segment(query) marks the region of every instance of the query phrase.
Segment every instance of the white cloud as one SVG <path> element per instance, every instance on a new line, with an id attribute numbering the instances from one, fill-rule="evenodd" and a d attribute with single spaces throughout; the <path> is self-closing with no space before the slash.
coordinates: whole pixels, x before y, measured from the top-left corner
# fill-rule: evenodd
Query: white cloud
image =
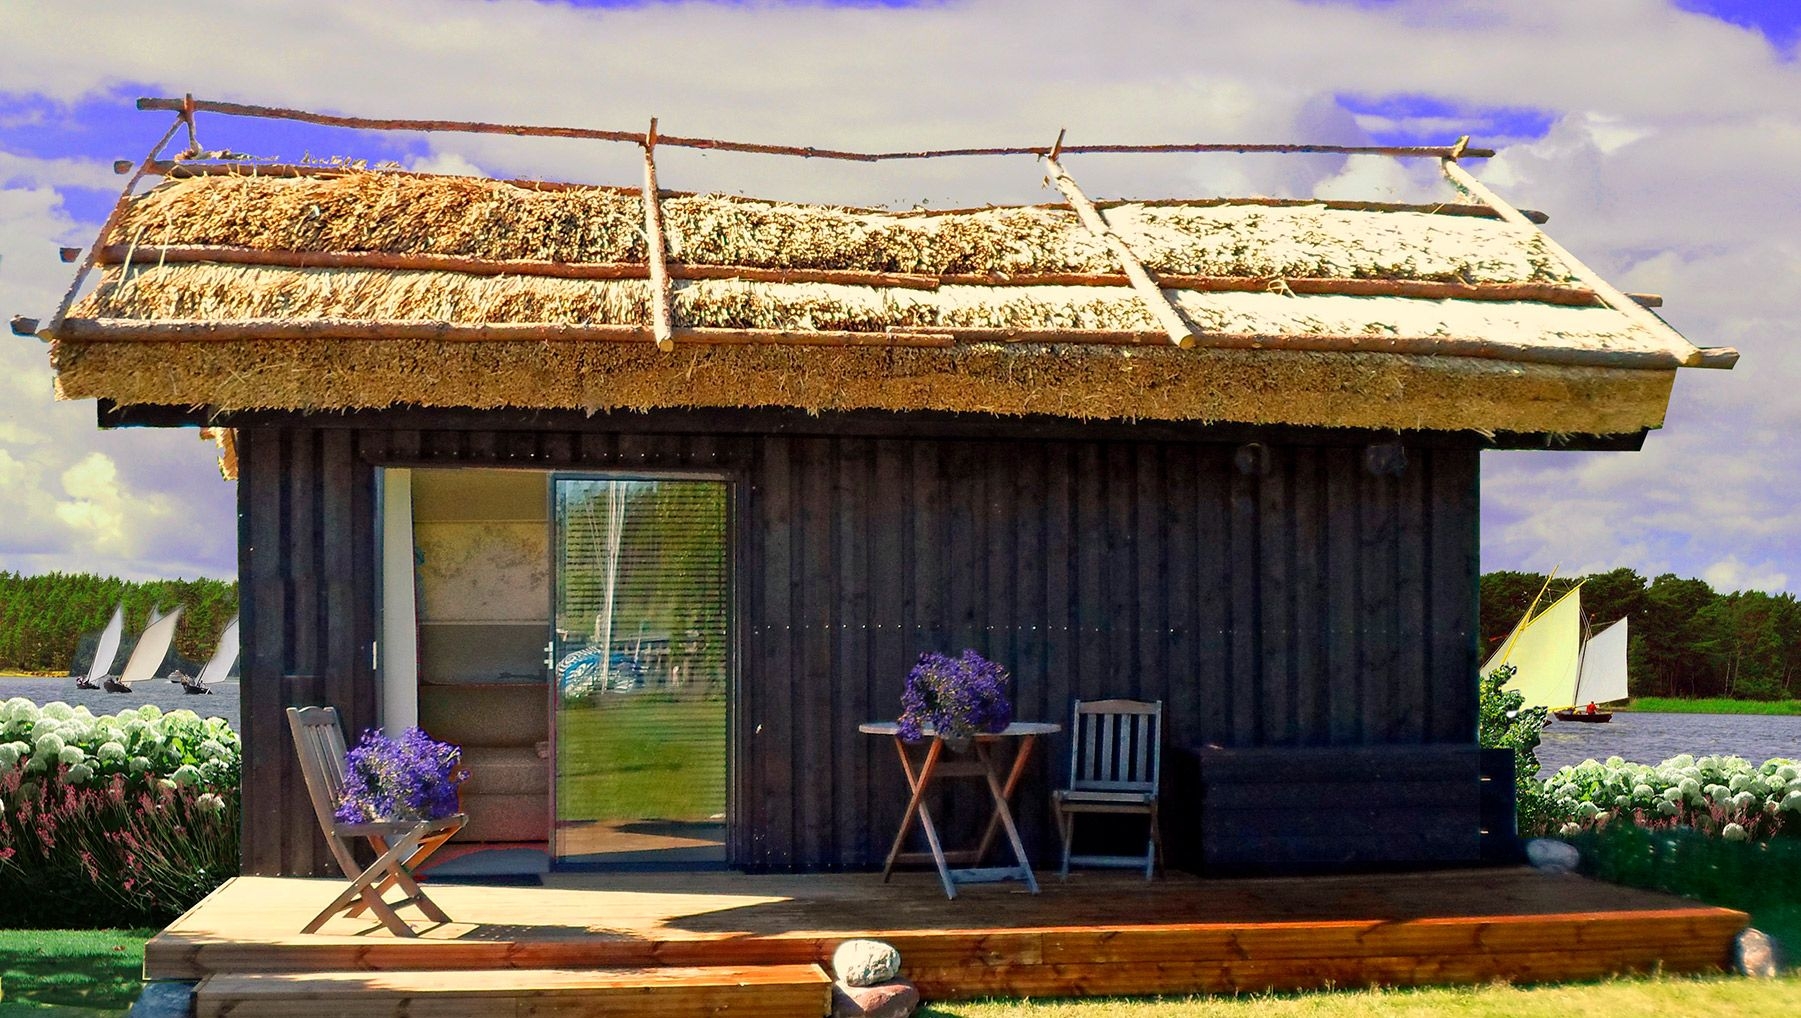
<path id="1" fill-rule="evenodd" d="M 117 469 L 110 458 L 94 451 L 65 470 L 61 477 L 62 487 L 69 497 L 59 502 L 55 510 L 57 517 L 74 531 L 78 539 L 99 551 L 127 555 L 136 550 L 127 543 L 122 497 L 119 490 Z"/>
<path id="2" fill-rule="evenodd" d="M 1780 591 L 1787 587 L 1788 575 L 1765 562 L 1751 567 L 1734 556 L 1730 556 L 1708 566 L 1701 575 L 1715 590 L 1723 592 L 1746 590 Z"/>

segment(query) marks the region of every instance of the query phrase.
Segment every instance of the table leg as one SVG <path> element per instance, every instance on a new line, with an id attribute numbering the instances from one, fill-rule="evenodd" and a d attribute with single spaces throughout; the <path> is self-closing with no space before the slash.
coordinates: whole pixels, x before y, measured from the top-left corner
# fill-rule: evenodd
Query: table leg
<path id="1" fill-rule="evenodd" d="M 1006 799 L 1010 802 L 1023 776 L 1037 736 L 1033 735 L 1021 736 L 1003 791 Z M 991 848 L 994 839 L 1001 829 L 999 814 L 992 814 L 977 848 L 977 866 L 984 859 Z"/>
<path id="2" fill-rule="evenodd" d="M 911 790 L 911 796 L 899 829 L 888 854 L 883 873 L 884 882 L 888 882 L 916 814 L 919 819 L 948 897 L 954 899 L 956 894 L 942 846 L 925 800 L 925 796 L 942 750 L 942 740 L 933 738 L 919 772 L 915 772 L 906 750 L 905 741 L 896 736 L 894 743 Z"/>
<path id="3" fill-rule="evenodd" d="M 977 743 L 978 757 L 983 761 L 986 781 L 995 805 L 995 814 L 1007 834 L 1020 870 L 1021 877 L 1027 885 L 1031 893 L 1037 894 L 1039 890 L 1021 839 L 1011 815 L 1005 790 L 995 771 L 991 755 L 983 744 Z M 1020 770 L 1017 758 L 1013 769 L 1015 774 Z M 1022 744 L 1021 749 L 1022 758 L 1028 747 Z"/>

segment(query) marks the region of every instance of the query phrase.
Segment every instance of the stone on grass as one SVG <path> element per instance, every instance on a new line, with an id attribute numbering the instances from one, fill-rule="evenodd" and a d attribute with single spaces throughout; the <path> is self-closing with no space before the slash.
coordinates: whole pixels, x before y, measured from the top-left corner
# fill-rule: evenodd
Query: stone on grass
<path id="1" fill-rule="evenodd" d="M 127 1014 L 126 1018 L 186 1018 L 193 1014 L 192 996 L 196 983 L 189 981 L 159 980 L 145 983 L 140 995 Z"/>
<path id="2" fill-rule="evenodd" d="M 894 981 L 866 987 L 848 986 L 841 982 L 835 983 L 833 993 L 833 1018 L 907 1018 L 920 1003 L 919 991 L 908 981 Z"/>
<path id="3" fill-rule="evenodd" d="M 832 958 L 833 971 L 838 981 L 852 987 L 869 987 L 890 982 L 898 977 L 901 957 L 895 948 L 884 942 L 867 939 L 851 939 L 840 944 Z"/>
<path id="4" fill-rule="evenodd" d="M 1528 841 L 1525 848 L 1528 861 L 1539 870 L 1549 873 L 1569 873 L 1575 870 L 1580 860 L 1580 852 L 1574 847 L 1564 842 L 1551 839 L 1539 838 Z"/>
<path id="5" fill-rule="evenodd" d="M 1769 935 L 1754 928 L 1747 928 L 1737 938 L 1734 957 L 1737 971 L 1746 976 L 1756 978 L 1773 978 L 1778 975 L 1781 967 L 1776 943 Z"/>

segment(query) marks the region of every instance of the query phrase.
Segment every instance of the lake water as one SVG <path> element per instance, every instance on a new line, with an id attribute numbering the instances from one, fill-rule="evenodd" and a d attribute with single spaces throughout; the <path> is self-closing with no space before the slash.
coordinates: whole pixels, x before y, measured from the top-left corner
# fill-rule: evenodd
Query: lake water
<path id="1" fill-rule="evenodd" d="M 121 694 L 108 693 L 103 690 L 82 690 L 75 687 L 73 678 L 43 678 L 0 676 L 0 703 L 19 695 L 41 704 L 57 701 L 86 706 L 94 715 L 115 714 L 125 708 L 153 704 L 163 710 L 188 709 L 203 717 L 217 716 L 226 719 L 236 731 L 240 726 L 239 682 L 234 679 L 217 683 L 213 695 L 191 695 L 183 693 L 179 685 L 163 680 L 136 683 L 132 692 Z"/>
<path id="2" fill-rule="evenodd" d="M 1546 728 L 1537 754 L 1543 776 L 1590 758 L 1602 761 L 1613 754 L 1635 763 L 1655 764 L 1677 755 L 1738 755 L 1758 764 L 1772 757 L 1801 758 L 1801 716 L 1693 714 L 1638 712 L 1617 712 L 1609 723 L 1555 722 Z"/>

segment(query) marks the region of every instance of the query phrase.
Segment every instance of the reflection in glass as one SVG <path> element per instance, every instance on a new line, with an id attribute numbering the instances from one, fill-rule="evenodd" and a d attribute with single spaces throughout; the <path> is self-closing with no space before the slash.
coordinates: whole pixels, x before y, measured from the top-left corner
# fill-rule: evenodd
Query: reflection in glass
<path id="1" fill-rule="evenodd" d="M 557 478 L 554 495 L 556 538 L 554 638 L 557 726 L 555 855 L 566 864 L 690 864 L 723 861 L 726 775 L 727 611 L 726 485 L 719 481 Z"/>

